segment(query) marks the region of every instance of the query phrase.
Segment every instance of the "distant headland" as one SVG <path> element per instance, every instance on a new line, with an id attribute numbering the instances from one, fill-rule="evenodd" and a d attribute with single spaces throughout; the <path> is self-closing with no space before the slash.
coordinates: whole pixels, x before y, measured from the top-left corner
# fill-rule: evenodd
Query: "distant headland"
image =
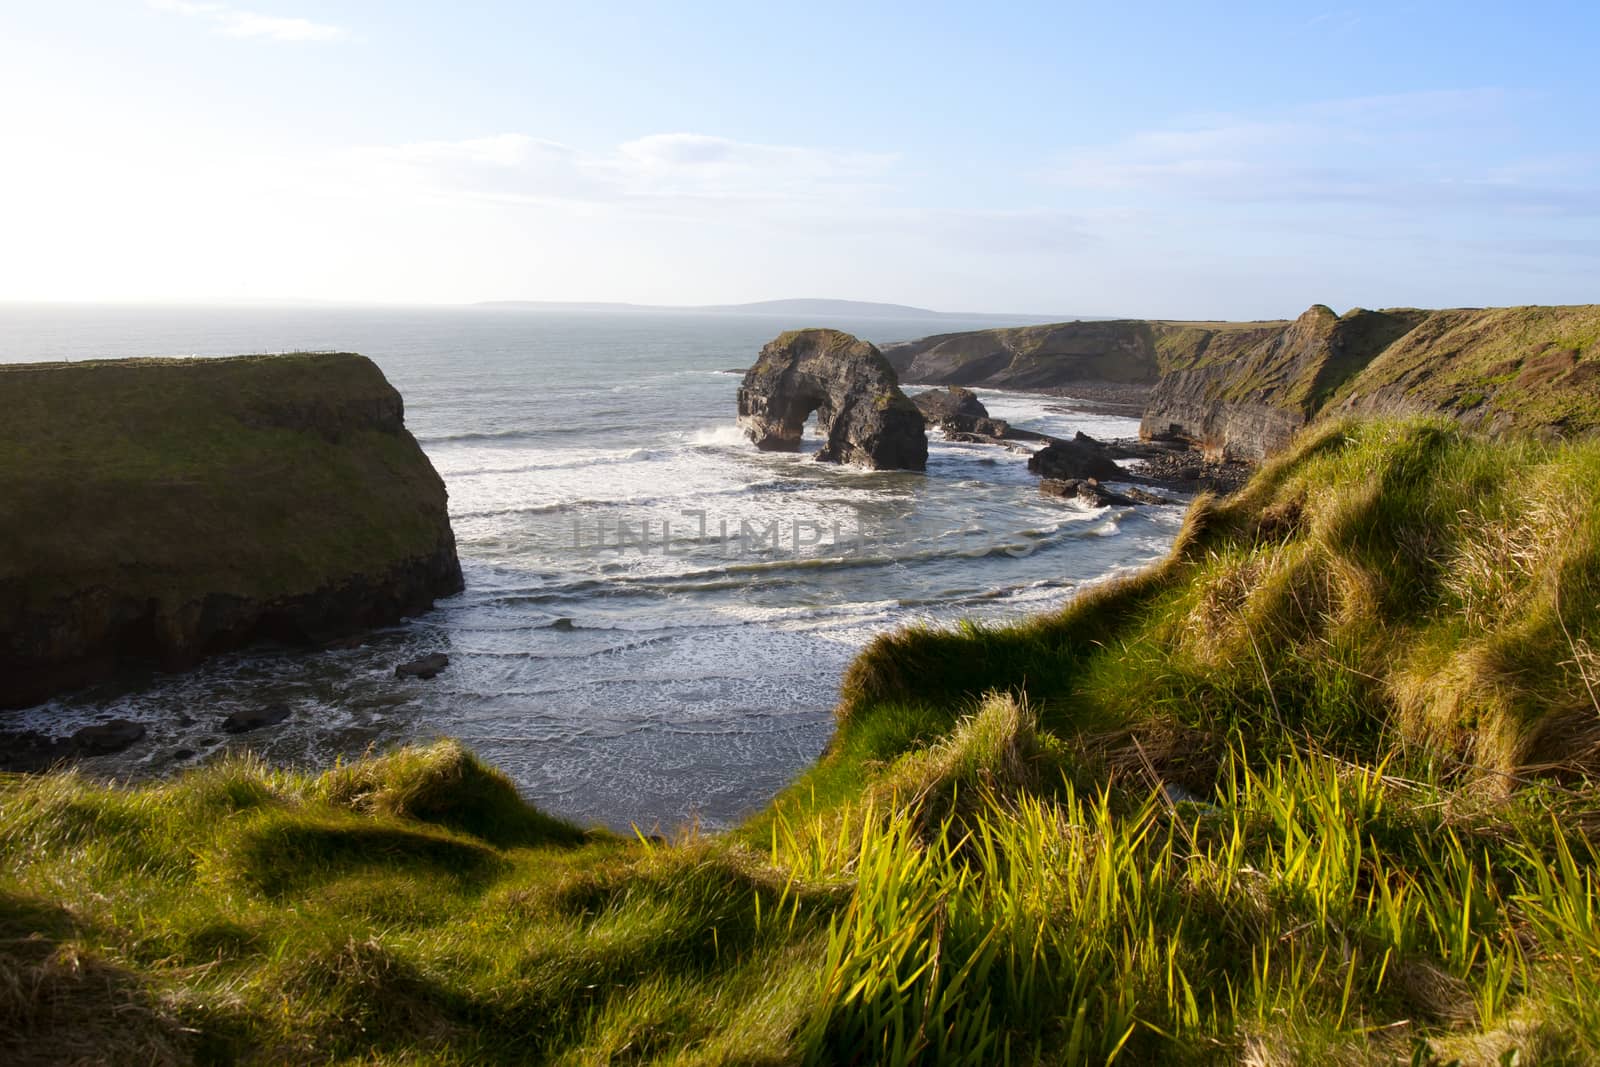
<path id="1" fill-rule="evenodd" d="M 1037 324 L 1079 320 L 1093 320 L 1103 317 L 1053 314 L 970 312 L 945 312 L 907 305 L 840 299 L 801 298 L 760 301 L 745 303 L 689 306 L 640 304 L 621 302 L 501 301 L 480 302 L 471 306 L 483 308 L 631 313 L 683 313 L 708 314 L 843 316 L 857 318 L 970 320 L 979 319 L 1004 323 Z"/>

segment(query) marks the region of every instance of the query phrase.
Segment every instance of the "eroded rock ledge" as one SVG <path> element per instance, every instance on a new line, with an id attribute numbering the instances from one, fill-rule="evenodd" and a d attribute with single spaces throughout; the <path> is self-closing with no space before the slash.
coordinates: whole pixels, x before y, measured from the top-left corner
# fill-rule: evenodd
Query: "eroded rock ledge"
<path id="1" fill-rule="evenodd" d="M 210 655 L 261 640 L 315 644 L 423 611 L 463 586 L 442 480 L 404 425 L 402 399 L 372 362 L 355 354 L 319 354 L 183 360 L 140 360 L 0 366 L 0 532 L 0 707 L 23 707 L 109 676 L 130 660 L 183 669 Z"/>
<path id="2" fill-rule="evenodd" d="M 818 460 L 881 469 L 925 470 L 928 457 L 924 417 L 900 389 L 894 369 L 874 346 L 847 333 L 825 329 L 808 329 L 783 333 L 763 348 L 756 363 L 747 371 L 738 392 L 738 419 L 747 436 L 763 451 L 799 451 L 807 419 L 815 412 L 825 443 Z"/>

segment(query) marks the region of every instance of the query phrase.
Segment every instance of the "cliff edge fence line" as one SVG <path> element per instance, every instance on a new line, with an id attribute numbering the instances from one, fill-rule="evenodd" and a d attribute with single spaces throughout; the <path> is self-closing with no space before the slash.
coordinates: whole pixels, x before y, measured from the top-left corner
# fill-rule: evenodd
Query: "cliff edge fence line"
<path id="1" fill-rule="evenodd" d="M 419 613 L 464 587 L 443 482 L 404 424 L 402 399 L 374 363 L 359 355 L 341 353 L 0 365 L 0 707 L 23 707 L 108 677 L 132 662 L 182 670 L 213 654 L 263 640 L 313 645 Z"/>

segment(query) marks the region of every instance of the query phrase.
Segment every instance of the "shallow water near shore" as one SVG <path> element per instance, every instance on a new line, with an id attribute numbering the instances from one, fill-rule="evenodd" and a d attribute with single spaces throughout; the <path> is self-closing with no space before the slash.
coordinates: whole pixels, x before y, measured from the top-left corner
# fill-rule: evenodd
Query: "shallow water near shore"
<path id="1" fill-rule="evenodd" d="M 1 726 L 59 734 L 110 716 L 146 723 L 148 737 L 124 754 L 86 761 L 96 773 L 154 776 L 245 744 L 275 761 L 313 767 L 408 739 L 456 736 L 513 777 L 530 801 L 584 823 L 725 826 L 758 807 L 823 750 L 841 672 L 872 635 L 906 623 L 1009 619 L 1058 606 L 1079 585 L 1164 554 L 1181 521 L 1181 507 L 1091 509 L 1040 496 L 1022 452 L 932 438 L 927 475 L 867 472 L 754 450 L 734 426 L 735 375 L 775 333 L 806 324 L 765 316 L 573 313 L 501 309 L 221 309 L 0 307 L 0 362 L 331 349 L 369 354 L 406 398 L 407 423 L 445 480 L 468 589 L 425 616 L 371 636 L 361 646 L 314 653 L 266 649 L 220 657 L 185 675 L 133 677 L 1 718 Z M 978 390 L 993 415 L 1053 435 L 1132 436 L 1137 420 L 1092 413 L 1068 398 Z M 878 319 L 827 323 L 879 343 L 988 324 Z M 232 711 L 272 704 L 291 709 L 286 724 L 230 739 L 218 725 Z M 432 682 L 395 679 L 395 664 L 436 650 L 450 654 L 451 666 Z"/>

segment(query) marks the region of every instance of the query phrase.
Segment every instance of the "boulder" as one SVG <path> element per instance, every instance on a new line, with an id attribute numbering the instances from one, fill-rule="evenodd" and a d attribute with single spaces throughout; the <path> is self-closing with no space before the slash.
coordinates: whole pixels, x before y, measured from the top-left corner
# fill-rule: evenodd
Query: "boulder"
<path id="1" fill-rule="evenodd" d="M 426 680 L 434 678 L 448 666 L 450 661 L 448 655 L 441 653 L 435 653 L 404 664 L 398 665 L 395 669 L 395 675 L 402 678 L 411 677 Z"/>
<path id="2" fill-rule="evenodd" d="M 929 390 L 911 398 L 928 422 L 939 426 L 950 440 L 967 440 L 973 437 L 998 440 L 1007 437 L 1011 432 L 1008 422 L 991 418 L 986 408 L 972 391 L 958 386 Z"/>
<path id="3" fill-rule="evenodd" d="M 989 413 L 973 391 L 959 386 L 952 386 L 942 389 L 930 389 L 911 398 L 928 422 L 937 423 L 954 416 L 974 418 L 990 418 Z"/>
<path id="4" fill-rule="evenodd" d="M 1123 472 L 1101 448 L 1078 441 L 1057 440 L 1035 453 L 1028 461 L 1029 469 L 1044 478 L 1059 480 L 1112 479 L 1123 476 Z"/>
<path id="5" fill-rule="evenodd" d="M 76 749 L 69 738 L 54 738 L 33 730 L 14 731 L 0 730 L 0 770 L 30 772 L 45 770 L 76 755 Z"/>
<path id="6" fill-rule="evenodd" d="M 745 375 L 737 397 L 740 424 L 749 439 L 764 451 L 799 452 L 807 418 L 815 411 L 825 444 L 816 459 L 880 469 L 925 470 L 927 458 L 926 422 L 917 407 L 900 389 L 894 369 L 874 346 L 843 332 L 825 329 L 808 329 L 783 333 L 763 348 L 756 363 Z"/>
<path id="7" fill-rule="evenodd" d="M 1048 478 L 1041 481 L 1040 490 L 1044 495 L 1068 499 L 1076 499 L 1095 507 L 1149 504 L 1165 505 L 1182 503 L 1136 487 L 1130 487 L 1120 492 L 1107 488 L 1094 478 L 1061 480 Z"/>
<path id="8" fill-rule="evenodd" d="M 71 735 L 70 743 L 77 752 L 84 755 L 103 755 L 123 751 L 144 737 L 146 733 L 146 726 L 128 720 L 117 718 L 104 723 L 79 729 Z"/>
<path id="9" fill-rule="evenodd" d="M 1102 507 L 1116 505 L 1133 505 L 1140 502 L 1128 496 L 1106 489 L 1095 478 L 1079 479 L 1055 479 L 1047 478 L 1040 481 L 1041 494 L 1067 499 L 1075 499 L 1094 507 Z"/>
<path id="10" fill-rule="evenodd" d="M 1161 505 L 1173 505 L 1182 503 L 1182 501 L 1171 499 L 1158 494 L 1136 487 L 1128 487 L 1123 494 L 1135 503 Z"/>
<path id="11" fill-rule="evenodd" d="M 244 733 L 283 722 L 291 715 L 290 708 L 281 704 L 273 704 L 264 707 L 245 709 L 232 713 L 222 722 L 221 727 L 225 732 L 232 734 Z"/>

